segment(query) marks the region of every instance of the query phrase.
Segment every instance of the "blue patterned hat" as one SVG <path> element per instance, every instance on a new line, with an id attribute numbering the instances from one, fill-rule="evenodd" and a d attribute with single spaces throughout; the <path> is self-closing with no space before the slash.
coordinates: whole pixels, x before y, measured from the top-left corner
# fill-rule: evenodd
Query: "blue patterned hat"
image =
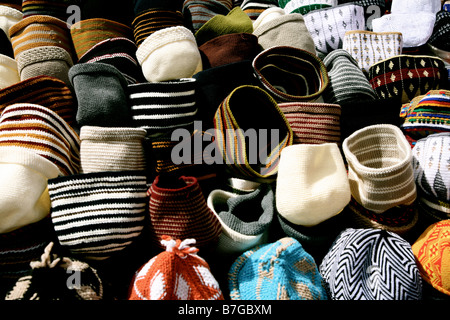
<path id="1" fill-rule="evenodd" d="M 324 283 L 314 259 L 311 255 L 306 252 L 298 241 L 293 238 L 285 237 L 273 243 L 261 245 L 247 251 L 239 257 L 233 264 L 228 275 L 230 294 L 231 300 L 328 300 Z"/>

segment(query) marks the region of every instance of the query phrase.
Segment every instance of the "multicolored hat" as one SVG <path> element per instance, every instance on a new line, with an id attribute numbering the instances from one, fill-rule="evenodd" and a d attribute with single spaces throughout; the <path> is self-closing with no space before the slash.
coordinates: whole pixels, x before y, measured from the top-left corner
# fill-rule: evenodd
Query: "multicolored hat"
<path id="1" fill-rule="evenodd" d="M 253 22 L 255 22 L 259 17 L 259 16 L 263 14 L 266 10 L 274 8 L 278 8 L 282 10 L 284 10 L 278 7 L 278 0 L 243 0 L 240 5 L 241 9 L 248 15 Z"/>
<path id="2" fill-rule="evenodd" d="M 184 25 L 194 33 L 200 29 L 204 24 L 217 15 L 227 15 L 233 7 L 233 0 L 184 0 L 182 8 L 182 12 L 184 19 Z"/>
<path id="3" fill-rule="evenodd" d="M 320 9 L 332 7 L 338 5 L 339 0 L 278 0 L 278 5 L 285 10 L 286 14 L 295 13 L 299 13 L 303 15 L 315 10 Z"/>
<path id="4" fill-rule="evenodd" d="M 272 243 L 266 244 L 252 248 L 241 255 L 237 258 L 231 267 L 228 274 L 228 281 L 231 300 L 327 300 L 328 298 L 324 282 L 313 257 L 303 249 L 302 245 L 296 240 L 292 238 L 286 237 Z"/>

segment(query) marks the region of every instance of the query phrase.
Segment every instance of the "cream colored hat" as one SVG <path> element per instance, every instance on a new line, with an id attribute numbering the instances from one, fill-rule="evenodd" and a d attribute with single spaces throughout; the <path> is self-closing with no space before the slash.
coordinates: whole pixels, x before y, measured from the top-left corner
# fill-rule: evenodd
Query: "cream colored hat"
<path id="1" fill-rule="evenodd" d="M 259 15 L 257 19 L 253 21 L 253 26 L 254 30 L 266 23 L 272 20 L 280 17 L 286 15 L 285 11 L 281 8 L 277 6 L 275 6 L 269 8 L 265 10 Z"/>
<path id="2" fill-rule="evenodd" d="M 293 224 L 305 226 L 314 226 L 340 213 L 351 200 L 350 187 L 344 162 L 336 143 L 325 143 L 323 144 L 299 144 L 286 147 L 281 154 L 276 185 L 276 207 L 279 214 Z"/>
<path id="3" fill-rule="evenodd" d="M 23 17 L 23 13 L 20 11 L 14 8 L 4 5 L 0 5 L 0 28 L 4 30 L 5 33 L 8 37 L 10 40 L 9 30 L 12 26 L 20 21 Z"/>
<path id="4" fill-rule="evenodd" d="M 18 67 L 16 60 L 6 55 L 2 54 L 0 54 L 0 89 L 3 89 L 10 86 L 20 82 L 20 78 L 19 74 Z"/>

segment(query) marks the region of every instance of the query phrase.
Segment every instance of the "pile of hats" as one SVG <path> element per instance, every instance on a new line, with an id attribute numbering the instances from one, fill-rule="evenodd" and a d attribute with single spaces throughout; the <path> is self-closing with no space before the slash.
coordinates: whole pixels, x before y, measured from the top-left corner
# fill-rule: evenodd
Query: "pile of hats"
<path id="1" fill-rule="evenodd" d="M 450 300 L 450 14 L 448 1 L 432 0 L 243 0 L 135 0 L 113 5 L 105 1 L 74 0 L 0 1 L 0 293 L 5 300 Z"/>

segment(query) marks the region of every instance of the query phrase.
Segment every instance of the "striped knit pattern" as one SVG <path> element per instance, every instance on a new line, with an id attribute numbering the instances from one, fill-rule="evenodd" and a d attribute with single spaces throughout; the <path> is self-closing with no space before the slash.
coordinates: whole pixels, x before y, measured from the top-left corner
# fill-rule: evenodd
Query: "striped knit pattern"
<path id="1" fill-rule="evenodd" d="M 50 16 L 66 21 L 69 16 L 67 9 L 71 4 L 71 2 L 74 4 L 76 3 L 75 1 L 69 1 L 65 0 L 61 1 L 50 0 L 22 0 L 22 8 L 23 18 L 25 18 L 36 15 L 46 15 Z"/>
<path id="2" fill-rule="evenodd" d="M 259 80 L 264 89 L 274 96 L 277 102 L 293 102 L 297 101 L 312 102 L 320 98 L 320 97 L 329 84 L 329 79 L 327 70 L 322 60 L 312 53 L 299 48 L 286 46 L 276 46 L 264 50 L 255 57 L 252 63 L 255 75 Z"/>
<path id="3" fill-rule="evenodd" d="M 256 1 L 248 0 L 244 0 L 240 5 L 241 8 L 250 18 L 253 21 L 257 20 L 261 13 L 270 8 L 274 7 L 278 7 L 278 1 L 276 0 L 260 0 Z"/>
<path id="4" fill-rule="evenodd" d="M 417 196 L 412 165 L 412 153 L 410 145 L 399 128 L 393 125 L 385 124 L 367 126 L 356 131 L 343 141 L 343 151 L 348 164 L 348 174 L 352 196 L 365 208 L 376 213 L 382 213 L 396 206 L 413 204 Z"/>
<path id="5" fill-rule="evenodd" d="M 123 37 L 134 41 L 133 35 L 133 31 L 131 27 L 115 21 L 101 18 L 94 18 L 90 19 L 85 19 L 73 24 L 70 29 L 70 35 L 74 46 L 75 52 L 79 60 L 90 48 L 104 40 L 112 38 Z"/>
<path id="6" fill-rule="evenodd" d="M 217 110 L 213 120 L 216 131 L 217 147 L 229 169 L 239 177 L 252 180 L 257 179 L 267 180 L 277 173 L 280 155 L 283 149 L 293 143 L 293 132 L 287 120 L 274 99 L 266 91 L 256 86 L 244 85 L 236 88 L 224 99 Z M 257 146 L 258 159 L 250 158 L 248 143 L 245 134 L 248 129 L 264 129 L 266 134 L 266 145 L 262 148 Z M 278 133 L 278 141 L 271 141 L 269 134 L 274 128 Z M 254 148 L 251 156 L 256 156 Z"/>
<path id="7" fill-rule="evenodd" d="M 189 22 L 184 24 L 194 33 L 200 29 L 204 24 L 216 15 L 227 15 L 232 8 L 233 5 L 231 0 L 185 0 L 183 4 L 182 13 L 186 20 L 187 18 Z"/>
<path id="8" fill-rule="evenodd" d="M 149 36 L 155 32 L 164 28 L 178 26 L 184 26 L 183 14 L 179 11 L 160 9 L 149 9 L 139 13 L 132 22 L 132 26 L 135 43 L 139 47 L 144 40 Z"/>
<path id="9" fill-rule="evenodd" d="M 278 105 L 288 121 L 294 135 L 293 144 L 310 144 L 333 143 L 341 144 L 340 124 L 341 112 L 341 106 L 337 104 L 318 103 L 298 102 L 291 102 L 289 103 L 279 103 Z"/>
<path id="10" fill-rule="evenodd" d="M 151 237 L 154 244 L 159 247 L 164 248 L 160 242 L 162 235 L 168 235 L 175 239 L 186 239 L 191 238 L 196 239 L 198 248 L 212 248 L 216 244 L 221 232 L 221 225 L 217 218 L 207 205 L 206 201 L 199 184 L 196 178 L 183 176 L 179 177 L 177 182 L 167 186 L 168 182 L 161 176 L 157 176 L 148 190 L 149 202 L 150 223 Z M 160 183 L 165 185 L 160 187 Z"/>
<path id="11" fill-rule="evenodd" d="M 322 95 L 325 102 L 338 104 L 360 100 L 375 100 L 377 96 L 374 90 L 356 61 L 345 49 L 335 49 L 325 57 L 323 61 L 328 71 L 329 85 Z"/>
<path id="12" fill-rule="evenodd" d="M 146 129 L 149 134 L 171 131 L 177 128 L 192 126 L 197 112 L 195 91 L 196 93 L 196 79 L 192 78 L 183 78 L 168 81 L 158 82 L 149 82 L 136 84 L 128 86 L 129 105 L 131 106 L 131 112 L 135 127 Z"/>
<path id="13" fill-rule="evenodd" d="M 450 51 L 450 41 L 449 37 L 450 31 L 450 12 L 442 10 L 436 13 L 436 19 L 434 27 L 433 32 L 428 40 L 428 43 L 433 46 L 445 51 Z"/>
<path id="14" fill-rule="evenodd" d="M 424 95 L 418 96 L 411 101 L 404 116 L 404 123 L 401 125 L 403 130 L 413 137 L 418 138 L 426 137 L 431 134 L 442 132 L 450 132 L 450 90 L 431 90 Z"/>
<path id="15" fill-rule="evenodd" d="M 80 130 L 80 156 L 81 172 L 86 173 L 108 171 L 122 171 L 145 170 L 146 164 L 143 145 L 143 141 L 146 135 L 146 130 L 137 128 L 115 128 L 88 126 L 82 126 Z"/>
<path id="16" fill-rule="evenodd" d="M 49 108 L 33 104 L 18 103 L 9 106 L 5 108 L 0 118 L 0 148 L 5 150 L 18 148 L 19 149 L 28 149 L 35 152 L 55 164 L 60 169 L 60 175 L 71 175 L 79 172 L 80 168 L 79 148 L 80 144 L 80 139 L 77 133 L 57 114 Z"/>
<path id="17" fill-rule="evenodd" d="M 347 228 L 339 235 L 322 261 L 319 268 L 320 273 L 328 285 L 331 300 L 422 300 L 422 280 L 410 244 L 398 235 L 387 231 L 374 229 L 357 229 Z"/>
<path id="18" fill-rule="evenodd" d="M 76 107 L 75 98 L 72 92 L 64 82 L 56 78 L 45 76 L 39 76 L 22 81 L 21 81 L 0 91 L 0 112 L 9 105 L 20 103 L 29 103 L 38 105 L 49 108 L 56 113 L 71 126 L 75 125 Z"/>
<path id="19" fill-rule="evenodd" d="M 43 15 L 37 15 L 23 19 L 11 27 L 9 31 L 14 52 L 14 56 L 16 57 L 25 50 L 42 46 L 56 46 L 66 50 L 73 57 L 73 48 L 70 33 L 65 21 L 59 19 L 54 17 Z"/>
<path id="20" fill-rule="evenodd" d="M 141 171 L 126 171 L 122 172 L 107 172 L 73 175 L 48 180 L 48 187 L 51 203 L 51 216 L 56 235 L 61 245 L 68 249 L 73 254 L 86 259 L 103 260 L 128 247 L 141 233 L 143 229 L 148 199 L 146 194 L 147 186 L 146 175 Z"/>
<path id="21" fill-rule="evenodd" d="M 311 11 L 335 6 L 338 4 L 338 0 L 279 0 L 278 3 L 279 6 L 284 9 L 287 14 L 292 13 L 299 13 L 303 15 L 308 13 Z"/>

